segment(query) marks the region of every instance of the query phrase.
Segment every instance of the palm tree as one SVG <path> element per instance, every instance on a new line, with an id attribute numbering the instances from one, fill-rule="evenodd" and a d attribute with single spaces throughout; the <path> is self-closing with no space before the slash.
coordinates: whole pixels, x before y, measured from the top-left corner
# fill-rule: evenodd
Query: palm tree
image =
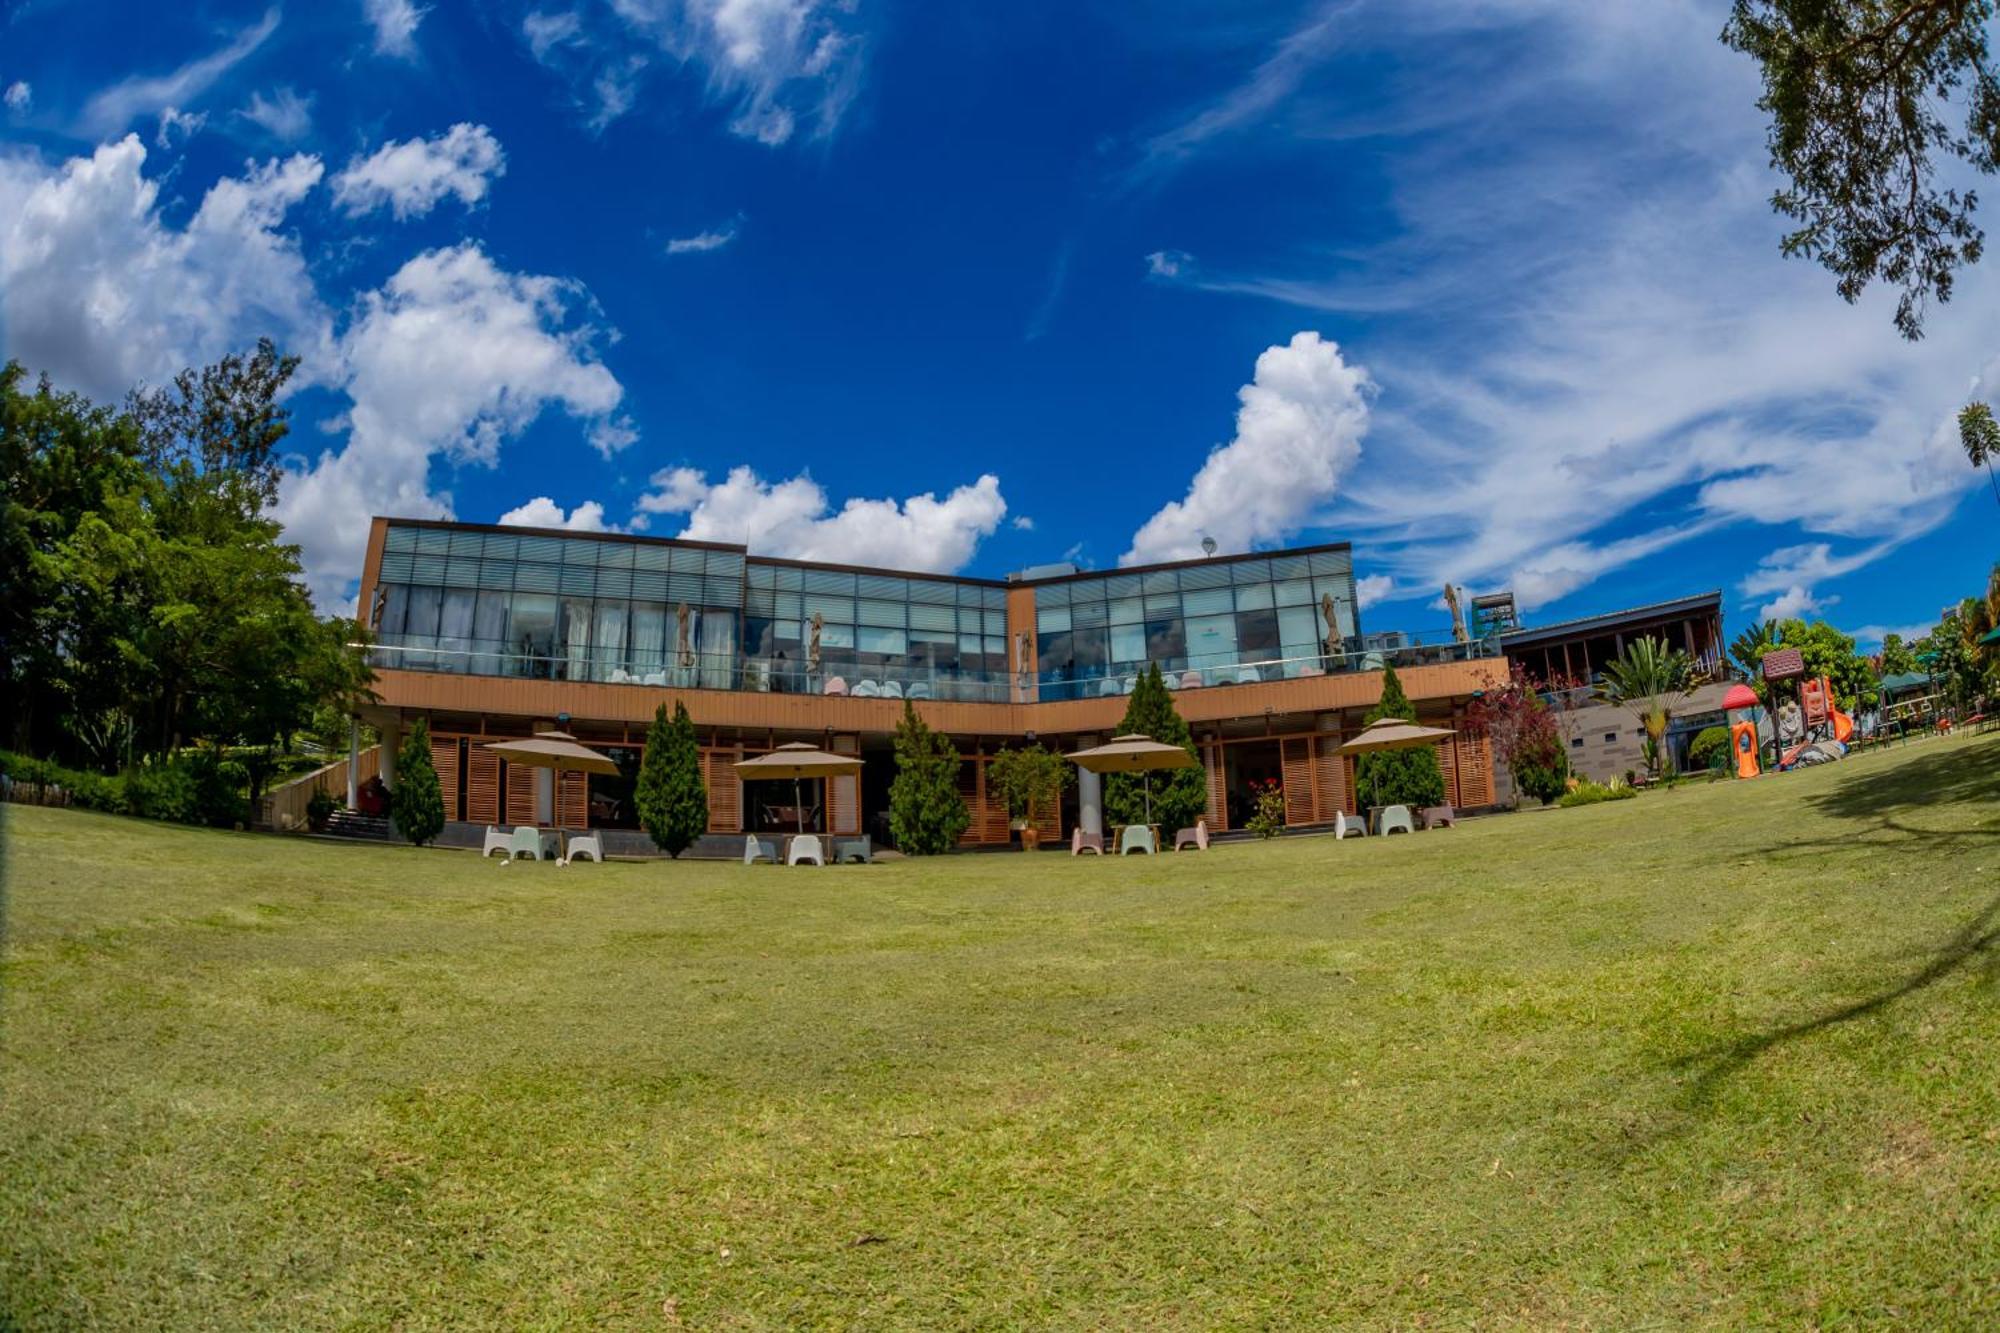
<path id="1" fill-rule="evenodd" d="M 1994 491 L 1996 502 L 2000 502 L 2000 479 L 1995 479 L 1992 462 L 2000 455 L 2000 423 L 1996 421 L 1991 409 L 1985 402 L 1973 402 L 1961 410 L 1958 417 L 1961 443 L 1972 465 L 1976 467 L 1984 466 Z"/>
<path id="2" fill-rule="evenodd" d="M 1640 720 L 1648 738 L 1647 754 L 1648 768 L 1657 774 L 1665 761 L 1664 737 L 1670 723 L 1674 707 L 1689 695 L 1693 676 L 1693 661 L 1686 651 L 1669 647 L 1663 640 L 1647 637 L 1627 643 L 1621 656 L 1606 666 L 1600 692 L 1605 701 L 1626 707 Z"/>
<path id="3" fill-rule="evenodd" d="M 1747 676 L 1754 680 L 1757 676 L 1762 657 L 1778 643 L 1778 627 L 1774 621 L 1764 621 L 1753 626 L 1737 636 L 1730 646 L 1730 654 Z"/>

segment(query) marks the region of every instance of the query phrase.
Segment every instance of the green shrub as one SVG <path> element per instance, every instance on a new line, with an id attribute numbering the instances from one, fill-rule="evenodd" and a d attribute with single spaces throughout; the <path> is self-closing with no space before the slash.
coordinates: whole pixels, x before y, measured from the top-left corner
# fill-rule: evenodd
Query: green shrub
<path id="1" fill-rule="evenodd" d="M 1712 726 L 1699 731 L 1690 743 L 1688 753 L 1690 765 L 1697 770 L 1723 769 L 1727 766 L 1732 752 L 1732 745 L 1729 728 L 1721 726 Z"/>
<path id="2" fill-rule="evenodd" d="M 1356 766 L 1356 788 L 1368 804 L 1402 804 L 1414 810 L 1443 804 L 1446 787 L 1435 747 L 1424 745 L 1402 749 L 1362 754 Z M 1388 717 L 1413 722 L 1418 720 L 1393 666 L 1386 666 L 1383 673 L 1382 694 L 1377 704 L 1363 716 L 1366 725 Z"/>
<path id="3" fill-rule="evenodd" d="M 676 701 L 674 714 L 670 719 L 663 703 L 657 709 L 647 739 L 635 788 L 635 804 L 641 825 L 657 846 L 675 859 L 703 834 L 709 818 L 697 733 L 683 702 Z"/>
<path id="4" fill-rule="evenodd" d="M 1260 783 L 1255 781 L 1251 785 L 1256 797 L 1255 812 L 1247 822 L 1246 828 L 1261 839 L 1275 838 L 1286 825 L 1284 796 L 1281 782 L 1275 778 Z"/>
<path id="5" fill-rule="evenodd" d="M 197 795 L 194 779 L 186 766 L 170 757 L 152 758 L 128 771 L 123 778 L 128 811 L 140 817 L 183 823 L 197 823 Z"/>
<path id="6" fill-rule="evenodd" d="M 906 700 L 904 715 L 896 730 L 894 745 L 897 771 L 890 788 L 890 822 L 897 849 L 908 855 L 938 854 L 952 849 L 969 824 L 970 815 L 956 788 L 961 760 L 949 736 L 929 728 Z"/>
<path id="7" fill-rule="evenodd" d="M 1638 795 L 1634 787 L 1624 784 L 1602 785 L 1586 779 L 1580 781 L 1575 789 L 1560 797 L 1559 805 L 1565 808 L 1595 804 L 1607 801 L 1633 799 Z"/>
<path id="8" fill-rule="evenodd" d="M 339 804 L 332 795 L 322 789 L 316 788 L 309 797 L 306 806 L 306 815 L 308 828 L 315 833 L 324 831 L 330 823 L 332 814 L 339 808 Z"/>
<path id="9" fill-rule="evenodd" d="M 15 783 L 43 790 L 60 789 L 70 804 L 82 808 L 122 814 L 126 810 L 124 785 L 121 779 L 91 772 L 69 769 L 55 763 L 7 751 L 0 751 L 0 771 Z"/>
<path id="10" fill-rule="evenodd" d="M 1513 777 L 1517 788 L 1523 796 L 1532 797 L 1545 806 L 1558 799 L 1565 793 L 1568 778 L 1567 757 L 1558 752 L 1554 756 L 1554 766 L 1535 760 L 1522 760 L 1514 770 Z"/>
<path id="11" fill-rule="evenodd" d="M 404 739 L 396 757 L 395 783 L 390 792 L 390 813 L 396 829 L 413 844 L 422 845 L 433 841 L 443 829 L 445 817 L 439 779 L 433 762 L 427 721 L 420 718 Z"/>

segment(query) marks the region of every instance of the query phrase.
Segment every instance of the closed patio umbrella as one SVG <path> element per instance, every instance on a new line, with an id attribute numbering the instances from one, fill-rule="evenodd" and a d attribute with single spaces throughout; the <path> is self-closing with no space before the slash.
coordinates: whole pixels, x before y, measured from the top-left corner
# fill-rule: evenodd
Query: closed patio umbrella
<path id="1" fill-rule="evenodd" d="M 1403 719 L 1383 718 L 1367 726 L 1362 732 L 1339 747 L 1341 754 L 1358 754 L 1426 746 L 1456 734 L 1454 729 L 1419 725 Z"/>
<path id="2" fill-rule="evenodd" d="M 1150 797 L 1150 771 L 1157 769 L 1173 769 L 1196 766 L 1199 762 L 1194 754 L 1180 746 L 1159 742 L 1141 734 L 1129 734 L 1116 737 L 1106 744 L 1070 753 L 1064 756 L 1087 770 L 1098 774 L 1143 772 L 1147 823 L 1151 824 Z"/>
<path id="3" fill-rule="evenodd" d="M 564 770 L 617 776 L 619 769 L 615 762 L 607 756 L 578 743 L 572 735 L 558 731 L 539 732 L 527 740 L 493 742 L 483 748 L 499 754 L 510 763 L 553 770 L 559 775 Z M 566 861 L 566 842 L 559 815 L 559 807 L 552 808 L 559 840 L 559 860 Z"/>
<path id="4" fill-rule="evenodd" d="M 799 833 L 803 834 L 803 804 L 798 783 L 805 779 L 817 779 L 860 774 L 865 766 L 859 757 L 828 752 L 802 742 L 783 744 L 770 753 L 735 763 L 732 768 L 743 781 L 791 778 L 795 785 L 795 814 Z"/>

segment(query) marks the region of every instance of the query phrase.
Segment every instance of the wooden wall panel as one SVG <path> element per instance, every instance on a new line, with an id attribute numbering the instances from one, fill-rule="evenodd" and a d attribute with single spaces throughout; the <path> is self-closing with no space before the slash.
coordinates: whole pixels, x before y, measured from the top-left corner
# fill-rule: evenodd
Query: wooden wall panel
<path id="1" fill-rule="evenodd" d="M 1490 739 L 1483 737 L 1460 737 L 1457 742 L 1460 800 L 1453 805 L 1474 808 L 1491 805 L 1495 798 L 1493 757 Z"/>
<path id="2" fill-rule="evenodd" d="M 742 786 L 732 767 L 741 756 L 741 752 L 733 749 L 710 749 L 703 752 L 706 774 L 709 817 L 708 832 L 741 832 L 743 828 Z"/>
<path id="3" fill-rule="evenodd" d="M 1287 826 L 1302 826 L 1314 822 L 1315 810 L 1312 754 L 1312 739 L 1308 737 L 1289 737 L 1280 741 L 1286 817 Z"/>
<path id="4" fill-rule="evenodd" d="M 457 737 L 434 737 L 431 742 L 432 761 L 437 774 L 445 817 L 451 821 L 464 818 L 460 803 L 459 759 L 461 740 Z"/>
<path id="5" fill-rule="evenodd" d="M 1322 733 L 1313 738 L 1316 749 L 1316 821 L 1330 824 L 1339 810 L 1354 813 L 1346 780 L 1347 772 L 1346 757 L 1338 750 L 1343 738 L 1339 734 Z"/>
<path id="6" fill-rule="evenodd" d="M 506 822 L 510 825 L 537 825 L 536 797 L 537 783 L 537 770 L 524 765 L 510 764 L 505 766 L 506 796 Z"/>
<path id="7" fill-rule="evenodd" d="M 1444 802 L 1455 809 L 1460 806 L 1457 760 L 1458 754 L 1456 745 L 1451 741 L 1443 741 L 1434 746 L 1437 759 L 1444 781 Z"/>
<path id="8" fill-rule="evenodd" d="M 503 820 L 501 811 L 500 774 L 501 763 L 498 755 L 475 743 L 468 754 L 466 817 L 469 822 L 490 825 L 497 825 L 511 821 Z"/>
<path id="9" fill-rule="evenodd" d="M 564 771 L 559 774 L 556 792 L 556 806 L 557 824 L 566 829 L 580 829 L 588 826 L 588 775 L 578 771 Z"/>
<path id="10" fill-rule="evenodd" d="M 861 818 L 859 792 L 859 777 L 852 775 L 834 777 L 827 781 L 829 811 L 829 831 L 835 835 L 858 835 L 861 830 Z"/>

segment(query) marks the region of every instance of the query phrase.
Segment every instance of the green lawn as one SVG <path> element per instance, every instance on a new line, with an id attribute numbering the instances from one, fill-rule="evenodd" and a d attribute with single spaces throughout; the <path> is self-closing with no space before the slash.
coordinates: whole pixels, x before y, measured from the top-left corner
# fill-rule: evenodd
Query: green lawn
<path id="1" fill-rule="evenodd" d="M 67 812 L 10 808 L 0 1075 L 0 1327 L 270 1326 L 1019 1327 L 1850 1325 L 1992 1328 L 2000 1314 L 2000 738 L 1931 741 L 1806 773 L 1495 820 L 1393 842 L 1308 838 L 1123 863 L 993 854 L 818 872 L 716 864 L 499 867 L 468 855 L 201 832 Z"/>

